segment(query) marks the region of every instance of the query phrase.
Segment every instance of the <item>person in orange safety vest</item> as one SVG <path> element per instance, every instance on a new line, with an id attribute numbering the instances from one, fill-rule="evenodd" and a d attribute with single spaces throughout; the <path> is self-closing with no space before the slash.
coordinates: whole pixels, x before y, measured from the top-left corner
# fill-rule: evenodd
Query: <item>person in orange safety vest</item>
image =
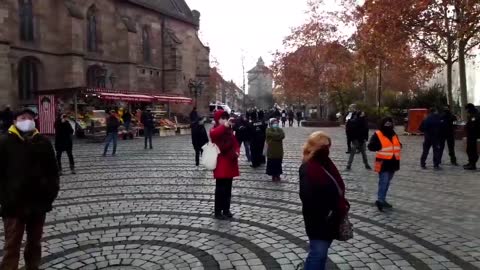
<path id="1" fill-rule="evenodd" d="M 400 170 L 401 150 L 402 146 L 398 137 L 394 130 L 394 123 L 392 118 L 389 117 L 382 119 L 380 127 L 372 136 L 368 145 L 368 150 L 376 152 L 375 171 L 379 174 L 378 197 L 376 203 L 376 205 L 381 212 L 386 208 L 392 208 L 392 205 L 387 202 L 386 199 L 387 193 L 389 189 L 391 181 L 396 171 Z"/>

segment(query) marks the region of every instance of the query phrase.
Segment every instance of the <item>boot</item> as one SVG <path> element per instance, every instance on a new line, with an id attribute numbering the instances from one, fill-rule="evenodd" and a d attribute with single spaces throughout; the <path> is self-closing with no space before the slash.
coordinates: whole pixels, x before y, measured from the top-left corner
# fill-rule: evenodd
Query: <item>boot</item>
<path id="1" fill-rule="evenodd" d="M 384 212 L 384 204 L 381 202 L 377 200 L 375 203 L 375 204 L 380 212 Z"/>
<path id="2" fill-rule="evenodd" d="M 229 219 L 233 218 L 234 215 L 229 211 L 224 211 L 223 214 L 223 216 Z"/>
<path id="3" fill-rule="evenodd" d="M 474 171 L 472 170 L 477 170 L 476 165 L 472 164 L 468 164 L 464 166 L 464 169 L 466 170 L 470 170 Z"/>
<path id="4" fill-rule="evenodd" d="M 73 167 L 71 170 L 71 174 L 75 175 L 76 173 L 76 171 Z"/>

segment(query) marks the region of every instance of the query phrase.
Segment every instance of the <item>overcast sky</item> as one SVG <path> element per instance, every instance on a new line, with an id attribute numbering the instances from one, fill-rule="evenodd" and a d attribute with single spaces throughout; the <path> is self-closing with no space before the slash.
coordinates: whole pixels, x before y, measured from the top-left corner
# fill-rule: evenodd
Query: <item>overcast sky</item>
<path id="1" fill-rule="evenodd" d="M 241 1 L 235 0 L 186 0 L 191 9 L 195 9 L 201 12 L 200 33 L 202 41 L 211 48 L 211 60 L 216 60 L 223 76 L 227 80 L 234 80 L 241 88 L 242 82 L 242 51 L 245 58 L 245 67 L 246 71 L 254 67 L 259 57 L 263 57 L 267 65 L 271 64 L 273 52 L 282 48 L 282 39 L 289 34 L 292 27 L 297 26 L 306 20 L 307 0 L 245 0 Z"/>

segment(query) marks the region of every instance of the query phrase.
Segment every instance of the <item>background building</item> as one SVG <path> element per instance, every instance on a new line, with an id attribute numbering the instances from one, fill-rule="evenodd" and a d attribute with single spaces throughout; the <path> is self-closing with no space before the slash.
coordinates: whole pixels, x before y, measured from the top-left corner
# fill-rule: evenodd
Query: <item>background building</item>
<path id="1" fill-rule="evenodd" d="M 134 93 L 165 94 L 177 94 L 190 97 L 188 86 L 189 79 L 199 79 L 207 81 L 209 76 L 209 48 L 203 45 L 197 35 L 200 19 L 200 12 L 191 11 L 184 0 L 125 0 L 121 1 L 111 0 L 96 1 L 92 0 L 2 0 L 0 6 L 0 104 L 25 105 L 33 105 L 37 103 L 36 96 L 46 89 L 68 89 L 78 87 L 92 87 L 116 89 Z M 199 110 L 207 110 L 208 97 L 200 97 L 199 102 Z M 177 110 L 189 111 L 178 105 Z"/>
<path id="2" fill-rule="evenodd" d="M 245 106 L 247 102 L 245 92 L 232 81 L 226 81 L 218 71 L 216 68 L 211 68 L 211 81 L 213 90 L 215 93 L 215 100 L 211 100 L 212 103 L 219 102 L 226 104 L 233 110 L 241 112 L 245 112 Z"/>
<path id="3" fill-rule="evenodd" d="M 254 104 L 257 108 L 262 109 L 270 109 L 273 105 L 273 79 L 272 72 L 269 68 L 265 66 L 264 60 L 260 57 L 258 61 L 256 66 L 248 72 L 248 95 L 254 100 Z"/>

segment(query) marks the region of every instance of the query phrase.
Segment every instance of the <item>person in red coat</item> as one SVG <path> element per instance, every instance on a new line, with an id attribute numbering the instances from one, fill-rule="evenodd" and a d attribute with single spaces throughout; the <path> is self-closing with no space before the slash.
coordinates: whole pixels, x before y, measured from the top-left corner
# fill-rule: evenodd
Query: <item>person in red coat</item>
<path id="1" fill-rule="evenodd" d="M 240 152 L 240 147 L 233 133 L 229 119 L 229 114 L 224 111 L 217 111 L 214 115 L 215 124 L 210 133 L 211 142 L 218 146 L 220 153 L 217 160 L 217 166 L 214 172 L 214 178 L 216 179 L 215 200 L 215 218 L 223 220 L 234 217 L 230 210 L 232 183 L 234 177 L 238 177 L 240 174 L 239 172 L 238 159 Z"/>

